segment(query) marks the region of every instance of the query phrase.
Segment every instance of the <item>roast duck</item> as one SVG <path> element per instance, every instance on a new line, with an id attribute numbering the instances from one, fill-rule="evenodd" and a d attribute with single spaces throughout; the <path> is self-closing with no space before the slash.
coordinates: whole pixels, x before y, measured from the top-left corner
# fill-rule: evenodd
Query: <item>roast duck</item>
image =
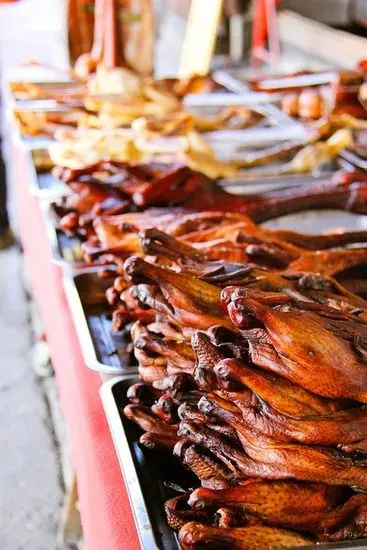
<path id="1" fill-rule="evenodd" d="M 328 183 L 242 197 L 226 194 L 217 184 L 183 166 L 154 164 L 134 167 L 116 163 L 105 163 L 81 171 L 59 170 L 59 174 L 75 193 L 57 211 L 64 231 L 80 235 L 86 262 L 108 265 L 99 275 L 112 279 L 107 295 L 116 332 L 129 330 L 141 381 L 129 387 L 125 415 L 142 429 L 140 445 L 172 453 L 197 477 L 196 489 L 185 488 L 165 504 L 168 524 L 177 531 L 182 549 L 203 548 L 273 549 L 300 546 L 317 542 L 350 540 L 367 537 L 367 411 L 367 329 L 365 267 L 367 263 L 366 231 L 339 232 L 317 235 L 266 229 L 256 223 L 279 215 L 312 207 L 335 207 L 362 213 L 366 211 L 367 184 L 363 173 L 341 173 Z"/>
<path id="2" fill-rule="evenodd" d="M 346 288 L 330 275 L 287 268 L 279 271 L 247 262 L 234 263 L 209 259 L 203 252 L 195 254 L 185 240 L 181 250 L 155 228 L 140 233 L 141 246 L 148 254 L 128 258 L 109 295 L 112 304 L 117 299 L 117 317 L 135 309 L 136 319 L 131 331 L 141 382 L 130 387 L 128 394 L 130 402 L 123 412 L 144 431 L 139 443 L 151 449 L 164 449 L 175 454 L 182 463 L 197 476 L 197 489 L 181 493 L 166 503 L 167 520 L 172 528 L 178 530 L 181 548 L 290 548 L 315 542 L 349 540 L 366 536 L 366 502 L 367 475 L 366 460 L 367 394 L 366 361 L 366 300 Z"/>
<path id="3" fill-rule="evenodd" d="M 180 163 L 160 163 L 156 162 L 132 164 L 114 161 L 103 161 L 80 169 L 56 167 L 53 174 L 65 183 L 73 193 L 55 205 L 56 214 L 60 220 L 60 226 L 85 238 L 90 235 L 90 223 L 96 216 L 121 214 L 128 212 L 135 212 L 157 207 L 172 210 L 173 206 L 189 212 L 200 212 L 211 210 L 229 213 L 241 213 L 251 217 L 257 223 L 283 215 L 312 208 L 335 208 L 363 214 L 367 212 L 367 179 L 364 171 L 339 172 L 327 183 L 315 183 L 264 193 L 237 196 L 224 191 L 216 182 Z"/>

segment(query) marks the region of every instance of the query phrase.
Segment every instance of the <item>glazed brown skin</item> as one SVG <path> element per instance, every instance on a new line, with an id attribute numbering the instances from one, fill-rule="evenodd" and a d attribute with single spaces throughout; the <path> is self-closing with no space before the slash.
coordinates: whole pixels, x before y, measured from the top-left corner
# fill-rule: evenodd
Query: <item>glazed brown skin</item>
<path id="1" fill-rule="evenodd" d="M 305 249 L 316 250 L 321 250 L 341 246 L 355 242 L 357 243 L 363 242 L 367 235 L 367 231 L 347 232 L 342 232 L 330 233 L 319 235 L 307 235 L 287 230 L 277 230 L 273 232 L 279 239 L 283 239 L 289 243 Z"/>
<path id="2" fill-rule="evenodd" d="M 226 380 L 231 379 L 235 380 L 239 382 L 250 389 L 265 402 L 272 406 L 277 411 L 282 414 L 292 417 L 302 416 L 312 417 L 318 415 L 327 415 L 332 413 L 338 409 L 338 403 L 334 400 L 325 399 L 305 390 L 301 387 L 284 378 L 260 370 L 233 359 L 225 359 L 215 365 L 215 372 L 218 378 Z M 241 397 L 234 392 L 225 392 L 234 403 Z"/>
<path id="3" fill-rule="evenodd" d="M 217 382 L 214 373 L 214 368 L 217 363 L 223 359 L 224 357 L 220 351 L 210 340 L 209 336 L 203 332 L 197 331 L 192 338 L 191 343 L 196 355 L 196 361 L 194 375 L 196 381 L 201 389 L 210 389 L 216 386 Z"/>
<path id="4" fill-rule="evenodd" d="M 179 439 L 175 434 L 160 434 L 153 432 L 145 432 L 139 439 L 139 443 L 145 447 L 152 449 L 164 449 L 170 451 L 172 451 Z"/>
<path id="5" fill-rule="evenodd" d="M 367 302 L 362 298 L 354 294 L 348 290 L 332 277 L 310 272 L 296 273 L 278 273 L 271 271 L 265 271 L 253 266 L 247 277 L 242 280 L 239 284 L 243 287 L 270 292 L 276 291 L 287 294 L 296 300 L 305 301 L 312 301 L 320 304 L 324 304 L 341 311 L 353 311 L 357 308 L 363 308 L 367 306 Z M 222 303 L 227 306 L 235 287 L 232 290 L 224 288 L 222 295 Z M 238 290 L 242 295 L 246 295 L 246 289 Z M 360 319 L 366 319 L 361 311 Z"/>
<path id="6" fill-rule="evenodd" d="M 319 321 L 323 323 L 331 330 L 348 339 L 348 334 L 355 330 L 362 333 L 365 329 L 367 320 L 363 309 L 366 305 L 366 301 L 350 293 L 332 278 L 323 276 L 317 273 L 289 274 L 281 275 L 260 270 L 256 268 L 250 268 L 241 282 L 224 288 L 221 295 L 221 302 L 224 309 L 230 311 L 238 326 L 244 330 L 251 325 L 248 317 L 249 313 L 246 303 L 247 297 L 265 305 L 278 306 L 279 310 L 286 312 L 293 308 L 317 314 Z"/>
<path id="7" fill-rule="evenodd" d="M 179 532 L 179 539 L 182 550 L 188 550 L 199 548 L 201 544 L 210 548 L 240 550 L 274 550 L 282 548 L 290 548 L 300 545 L 312 544 L 312 540 L 290 531 L 262 526 L 248 526 L 248 527 L 224 529 L 217 527 L 207 526 L 199 523 L 191 522 L 185 525 Z"/>
<path id="8" fill-rule="evenodd" d="M 358 179 L 358 174 L 345 177 L 339 176 L 329 183 L 308 185 L 295 188 L 242 197 L 229 194 L 224 191 L 214 182 L 182 165 L 174 164 L 166 165 L 155 163 L 136 165 L 128 165 L 128 163 L 103 161 L 80 170 L 72 170 L 58 167 L 54 173 L 75 191 L 64 203 L 55 208 L 59 217 L 70 214 L 77 214 L 72 230 L 75 234 L 85 236 L 85 216 L 79 222 L 79 215 L 87 215 L 93 219 L 96 215 L 128 212 L 153 206 L 168 207 L 175 205 L 194 212 L 213 211 L 220 211 L 224 213 L 242 213 L 259 222 L 289 213 L 315 208 L 339 208 L 363 214 L 367 212 L 367 183 Z M 330 247 L 332 240 L 335 245 L 344 240 L 333 237 L 329 243 L 324 240 L 319 240 L 321 248 Z M 93 175 L 101 172 L 106 174 L 102 182 Z M 61 227 L 70 225 L 69 219 L 60 222 Z M 297 236 L 294 241 L 308 241 Z M 293 240 L 290 235 L 289 245 Z"/>
<path id="9" fill-rule="evenodd" d="M 184 268 L 194 275 L 201 275 L 207 270 L 213 271 L 217 267 L 225 267 L 227 262 L 240 262 L 236 269 L 241 268 L 242 264 L 249 260 L 249 255 L 246 250 L 246 246 L 242 243 L 235 243 L 228 237 L 215 239 L 205 242 L 196 242 L 191 246 L 186 242 L 154 228 L 142 231 L 139 235 L 141 250 L 147 255 L 155 256 L 160 264 L 165 261 L 169 260 Z M 138 248 L 137 252 L 141 252 Z"/>
<path id="10" fill-rule="evenodd" d="M 139 441 L 140 443 L 148 448 L 163 448 L 172 450 L 179 440 L 177 433 L 177 425 L 169 424 L 164 420 L 161 419 L 147 408 L 138 405 L 130 404 L 125 407 L 123 411 L 126 417 L 138 424 L 145 432 L 141 437 Z"/>
<path id="11" fill-rule="evenodd" d="M 236 510 L 241 510 L 245 514 L 257 514 L 269 523 L 280 522 L 281 526 L 286 528 L 294 513 L 293 528 L 314 533 L 319 541 L 330 541 L 351 540 L 365 537 L 367 532 L 367 498 L 365 493 L 353 494 L 344 502 L 338 505 L 336 494 L 331 487 L 314 484 L 296 484 L 292 482 L 274 482 L 254 481 L 250 480 L 232 487 L 228 487 L 224 490 L 201 487 L 191 494 L 188 502 L 195 510 L 203 512 L 224 505 Z M 295 488 L 301 500 L 297 502 L 296 494 L 290 491 L 291 487 Z M 294 499 L 294 509 L 291 504 Z M 284 518 L 280 517 L 284 511 Z"/>
<path id="12" fill-rule="evenodd" d="M 148 211 L 144 214 L 125 214 L 117 216 L 104 216 L 95 220 L 93 226 L 101 244 L 87 242 L 84 246 L 86 255 L 92 260 L 103 254 L 114 254 L 125 257 L 134 253 L 142 253 L 169 258 L 180 263 L 197 265 L 203 269 L 209 260 L 218 260 L 242 262 L 259 257 L 286 266 L 298 261 L 305 255 L 304 263 L 311 265 L 309 271 L 320 271 L 319 266 L 323 260 L 328 258 L 326 254 L 314 258 L 315 265 L 313 269 L 311 263 L 312 256 L 307 255 L 307 250 L 320 250 L 357 242 L 364 242 L 367 238 L 367 231 L 347 232 L 324 235 L 304 235 L 288 231 L 271 231 L 258 226 L 245 215 L 239 215 L 235 218 L 215 213 L 210 217 L 208 212 L 189 216 L 178 213 L 174 215 L 158 215 Z M 183 220 L 179 238 L 174 236 L 175 230 L 174 219 Z M 334 251 L 330 251 L 330 256 L 334 263 L 340 262 Z M 205 229 L 206 225 L 211 223 L 215 224 Z M 200 229 L 192 231 L 196 224 Z M 353 260 L 359 262 L 358 255 Z M 203 228 L 199 227 L 206 220 Z M 184 232 L 185 223 L 186 219 L 186 233 Z M 349 259 L 348 253 L 345 262 Z M 148 229 L 145 227 L 154 225 Z"/>
<path id="13" fill-rule="evenodd" d="M 255 315 L 265 326 L 274 349 L 280 357 L 279 373 L 308 390 L 324 397 L 351 398 L 367 403 L 367 369 L 347 342 L 337 337 L 329 331 L 308 312 L 295 309 L 287 312 L 272 309 L 247 297 L 245 305 L 248 311 Z M 230 315 L 235 324 L 238 319 L 234 310 L 229 309 Z"/>
<path id="14" fill-rule="evenodd" d="M 240 214 L 209 213 L 165 216 L 161 214 L 129 214 L 118 218 L 127 224 L 119 229 L 132 251 L 137 245 L 136 233 L 140 229 L 140 253 L 149 255 L 150 264 L 140 257 L 129 258 L 114 285 L 118 300 L 126 291 L 123 270 L 131 283 L 137 283 L 126 296 L 129 307 L 149 307 L 155 317 L 149 325 L 137 323 L 132 332 L 141 376 L 153 385 L 154 391 L 147 391 L 148 383 L 131 391 L 132 405 L 126 407 L 125 414 L 146 432 L 140 439 L 141 444 L 150 448 L 172 449 L 184 465 L 196 475 L 201 485 L 187 501 L 187 495 L 175 498 L 167 504 L 168 519 L 173 528 L 180 529 L 183 547 L 273 548 L 290 547 L 311 541 L 352 539 L 366 535 L 366 501 L 355 490 L 367 491 L 367 416 L 366 411 L 367 377 L 365 373 L 367 354 L 366 302 L 345 289 L 328 275 L 364 262 L 366 252 L 362 249 L 338 250 L 329 248 L 358 240 L 358 234 L 314 237 L 307 248 L 307 239 L 299 234 L 264 231 Z M 245 254 L 268 263 L 278 255 L 279 266 L 272 272 L 257 265 L 244 266 L 237 272 L 231 254 L 241 246 L 246 247 Z M 308 269 L 319 270 L 323 259 L 328 269 L 323 273 L 296 272 L 302 260 Z M 157 219 L 162 224 L 158 230 L 148 228 Z M 283 528 L 311 534 L 309 539 Z M 324 251 L 308 252 L 314 246 L 320 246 Z M 166 376 L 170 372 L 179 372 L 180 376 Z M 111 237 L 119 239 L 118 232 Z"/>
<path id="15" fill-rule="evenodd" d="M 205 426 L 199 425 L 193 422 L 181 421 L 179 427 L 178 434 L 179 436 L 207 449 L 215 458 L 220 464 L 225 466 L 231 473 L 232 479 L 241 482 L 247 477 L 268 479 L 272 480 L 283 479 L 288 479 L 289 475 L 288 469 L 281 464 L 269 464 L 254 460 L 236 445 L 229 443 L 227 439 L 213 430 Z M 228 478 L 227 484 L 230 484 L 231 478 Z"/>
<path id="16" fill-rule="evenodd" d="M 185 402 L 180 405 L 177 412 L 180 419 L 181 420 L 198 424 L 207 425 L 212 430 L 220 434 L 225 436 L 229 443 L 239 445 L 239 440 L 237 436 L 236 431 L 227 424 L 220 421 L 214 417 L 213 418 L 209 418 L 199 411 L 197 407 L 197 403 L 202 395 L 201 395 L 195 403 L 191 403 Z"/>
<path id="17" fill-rule="evenodd" d="M 229 487 L 224 490 L 213 490 L 202 487 L 191 493 L 188 503 L 195 509 L 200 510 L 222 506 L 229 506 L 258 517 L 271 525 L 303 531 L 314 532 L 324 514 L 336 505 L 336 490 L 321 484 L 310 484 L 287 481 L 264 481 L 250 480 L 233 487 Z"/>
<path id="18" fill-rule="evenodd" d="M 153 432 L 157 434 L 166 435 L 173 435 L 177 433 L 177 426 L 168 424 L 152 413 L 149 409 L 145 409 L 138 405 L 131 404 L 126 406 L 124 410 L 124 414 L 130 419 L 137 423 L 144 431 L 149 432 Z"/>
<path id="19" fill-rule="evenodd" d="M 365 407 L 354 409 L 350 409 L 323 416 L 293 418 L 275 411 L 272 407 L 266 404 L 259 404 L 256 408 L 250 407 L 242 411 L 243 416 L 246 421 L 265 434 L 283 441 L 296 441 L 300 443 L 312 445 L 337 446 L 344 446 L 345 444 L 354 443 L 358 451 L 358 442 L 365 438 L 367 429 L 367 411 Z"/>
<path id="20" fill-rule="evenodd" d="M 282 478 L 287 478 L 326 483 L 330 485 L 346 485 L 353 486 L 363 489 L 367 489 L 367 470 L 366 461 L 359 462 L 344 457 L 343 455 L 325 448 L 306 446 L 295 444 L 285 443 L 265 435 L 257 430 L 253 426 L 243 419 L 239 410 L 213 394 L 208 397 L 203 397 L 199 403 L 199 407 L 202 412 L 212 414 L 225 421 L 235 429 L 243 447 L 248 456 L 257 462 L 281 468 L 288 473 Z"/>
<path id="21" fill-rule="evenodd" d="M 171 528 L 177 531 L 187 523 L 191 521 L 203 522 L 204 523 L 208 522 L 208 518 L 206 514 L 197 510 L 193 510 L 187 506 L 187 494 L 183 494 L 175 497 L 165 502 L 165 511 L 168 523 Z"/>
<path id="22" fill-rule="evenodd" d="M 254 364 L 270 372 L 284 377 L 298 385 L 295 379 L 295 372 L 288 369 L 282 358 L 276 351 L 266 330 L 261 328 L 242 331 L 243 335 L 248 339 L 249 352 L 251 360 Z M 344 406 L 339 404 L 339 400 L 332 400 L 329 398 L 336 410 L 340 410 Z M 312 386 L 315 387 L 316 383 L 315 381 Z M 349 399 L 348 394 L 344 398 Z M 303 389 L 307 389 L 305 386 Z"/>
<path id="23" fill-rule="evenodd" d="M 133 282 L 153 282 L 158 283 L 164 297 L 169 305 L 172 317 L 178 322 L 197 329 L 206 329 L 215 324 L 221 324 L 231 327 L 232 325 L 231 321 L 223 315 L 220 305 L 220 290 L 215 286 L 183 274 L 175 273 L 158 267 L 148 263 L 137 257 L 133 257 L 125 262 L 124 269 L 127 275 L 131 278 Z"/>
<path id="24" fill-rule="evenodd" d="M 170 257 L 179 264 L 195 266 L 198 274 L 205 273 L 205 269 L 213 269 L 217 266 L 225 268 L 225 263 L 215 262 L 211 260 L 222 260 L 222 262 L 243 262 L 260 259 L 262 263 L 270 262 L 270 267 L 287 267 L 286 272 L 312 272 L 327 276 L 334 275 L 345 269 L 367 263 L 367 254 L 365 248 L 357 249 L 337 250 L 308 252 L 300 247 L 279 238 L 276 234 L 261 228 L 252 223 L 245 223 L 219 227 L 210 231 L 210 239 L 199 243 L 195 241 L 193 247 L 155 228 L 142 231 L 139 236 L 142 250 L 146 254 L 157 256 Z M 325 248 L 353 242 L 362 242 L 367 236 L 367 232 L 354 232 L 322 236 L 315 236 L 315 241 Z M 293 234 L 294 238 L 306 244 L 307 236 Z M 209 235 L 207 230 L 201 233 L 208 239 Z M 312 248 L 311 238 L 307 248 Z M 189 234 L 187 237 L 188 241 L 193 235 Z M 200 235 L 196 234 L 197 240 Z"/>

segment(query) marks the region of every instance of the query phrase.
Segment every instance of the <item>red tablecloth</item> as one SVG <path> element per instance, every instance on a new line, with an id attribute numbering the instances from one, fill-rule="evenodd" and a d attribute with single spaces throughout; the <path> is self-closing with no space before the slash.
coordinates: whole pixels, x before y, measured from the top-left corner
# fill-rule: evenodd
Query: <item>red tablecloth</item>
<path id="1" fill-rule="evenodd" d="M 12 157 L 20 231 L 27 269 L 41 318 L 45 329 L 57 380 L 61 404 L 66 420 L 72 448 L 73 462 L 77 477 L 80 507 L 86 550 L 133 550 L 140 547 L 128 498 L 98 392 L 101 382 L 98 374 L 88 369 L 84 364 L 71 317 L 63 292 L 62 281 L 62 270 L 51 263 L 51 253 L 38 200 L 29 193 L 29 175 L 23 151 L 20 146 L 14 145 Z"/>

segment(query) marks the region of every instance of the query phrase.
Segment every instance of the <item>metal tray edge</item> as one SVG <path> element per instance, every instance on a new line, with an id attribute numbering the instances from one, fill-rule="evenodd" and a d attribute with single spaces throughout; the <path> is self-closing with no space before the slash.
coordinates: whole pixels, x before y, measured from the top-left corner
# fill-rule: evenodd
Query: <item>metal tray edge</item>
<path id="1" fill-rule="evenodd" d="M 99 390 L 100 396 L 112 437 L 127 491 L 138 534 L 142 550 L 151 550 L 158 549 L 144 498 L 131 454 L 127 438 L 122 424 L 117 406 L 112 393 L 112 389 L 114 385 L 123 380 L 129 379 L 133 380 L 137 376 L 128 375 L 116 377 L 104 383 Z"/>
<path id="2" fill-rule="evenodd" d="M 87 367 L 102 374 L 115 375 L 126 374 L 123 370 L 100 362 L 95 353 L 93 341 L 91 337 L 88 325 L 85 317 L 81 300 L 75 284 L 74 278 L 78 275 L 85 273 L 94 273 L 99 269 L 93 266 L 89 268 L 82 268 L 77 270 L 69 269 L 64 271 L 63 280 L 63 286 L 66 297 L 80 345 L 84 361 Z M 132 371 L 131 374 L 136 374 L 137 371 Z"/>
<path id="3" fill-rule="evenodd" d="M 339 154 L 342 158 L 353 166 L 359 168 L 363 170 L 367 170 L 367 161 L 362 158 L 357 154 L 352 151 L 348 150 L 344 150 Z"/>
<path id="4" fill-rule="evenodd" d="M 120 413 L 112 393 L 112 388 L 121 381 L 128 380 L 136 380 L 136 375 L 124 375 L 115 377 L 105 382 L 100 388 L 99 392 L 114 444 L 123 477 L 127 490 L 131 507 L 140 541 L 143 550 L 152 550 L 158 548 L 156 544 L 154 535 L 146 504 L 137 475 L 136 470 L 131 454 L 124 428 L 121 422 Z M 319 543 L 294 547 L 293 550 L 315 550 L 319 548 L 321 550 L 367 550 L 367 539 L 356 540 L 328 543 Z"/>
<path id="5" fill-rule="evenodd" d="M 233 92 L 242 93 L 248 93 L 251 91 L 249 86 L 244 83 L 238 79 L 232 76 L 228 71 L 224 70 L 218 70 L 213 72 L 213 77 L 216 82 L 221 85 Z"/>
<path id="6" fill-rule="evenodd" d="M 56 265 L 60 266 L 65 269 L 74 269 L 76 270 L 81 268 L 78 262 L 70 262 L 64 259 L 59 253 L 57 236 L 56 229 L 55 225 L 52 220 L 51 212 L 50 212 L 52 203 L 58 198 L 61 198 L 67 195 L 64 193 L 52 198 L 44 196 L 42 197 L 38 197 L 42 215 L 46 229 L 48 239 L 51 246 L 52 258 L 52 262 Z"/>
<path id="7" fill-rule="evenodd" d="M 62 188 L 61 185 L 56 189 L 40 189 L 38 182 L 38 176 L 37 171 L 34 160 L 32 151 L 36 151 L 38 149 L 44 150 L 45 148 L 33 148 L 25 147 L 23 142 L 22 144 L 24 153 L 27 158 L 28 167 L 30 174 L 30 190 L 32 195 L 38 198 L 44 198 L 49 200 L 50 202 L 60 197 L 64 196 L 67 192 L 67 190 Z"/>
<path id="8" fill-rule="evenodd" d="M 61 256 L 58 249 L 58 245 L 56 232 L 56 228 L 52 222 L 50 210 L 52 201 L 45 197 L 40 197 L 40 206 L 42 215 L 46 229 L 47 236 L 51 247 L 52 257 L 52 262 L 57 265 L 64 267 L 69 266 L 69 263 L 63 258 Z"/>
<path id="9" fill-rule="evenodd" d="M 336 171 L 328 170 L 315 174 L 288 174 L 280 176 L 257 177 L 243 176 L 242 178 L 241 173 L 237 178 L 227 179 L 224 178 L 219 180 L 219 185 L 229 192 L 234 194 L 245 195 L 249 193 L 259 193 L 295 187 L 303 185 L 307 183 L 315 182 L 319 183 L 328 182 L 335 172 Z"/>

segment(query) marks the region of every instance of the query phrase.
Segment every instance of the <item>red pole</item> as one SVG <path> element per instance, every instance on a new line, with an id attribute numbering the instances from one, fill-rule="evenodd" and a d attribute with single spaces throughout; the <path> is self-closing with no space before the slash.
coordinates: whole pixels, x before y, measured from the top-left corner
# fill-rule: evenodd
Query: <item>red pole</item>
<path id="1" fill-rule="evenodd" d="M 252 52 L 251 50 L 252 63 L 255 67 L 259 64 L 260 60 L 257 54 L 258 51 L 264 49 L 267 37 L 267 26 L 266 9 L 265 0 L 254 0 L 254 13 L 252 33 Z"/>

